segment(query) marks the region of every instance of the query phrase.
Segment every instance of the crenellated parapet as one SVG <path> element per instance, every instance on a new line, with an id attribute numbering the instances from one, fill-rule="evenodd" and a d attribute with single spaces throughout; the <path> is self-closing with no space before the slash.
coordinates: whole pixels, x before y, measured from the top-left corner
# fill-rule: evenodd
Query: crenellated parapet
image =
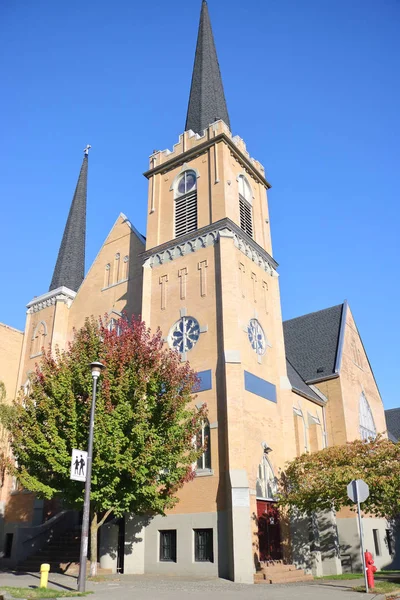
<path id="1" fill-rule="evenodd" d="M 162 171 L 163 166 L 167 171 L 171 164 L 176 164 L 176 160 L 185 153 L 185 161 L 187 153 L 200 152 L 205 151 L 210 145 L 224 139 L 231 148 L 233 154 L 238 155 L 235 157 L 243 157 L 245 163 L 246 163 L 263 178 L 265 178 L 265 170 L 263 165 L 249 154 L 244 140 L 239 135 L 233 136 L 227 125 L 221 120 L 217 120 L 205 129 L 201 134 L 195 133 L 191 130 L 187 131 L 180 135 L 177 143 L 173 146 L 172 150 L 168 149 L 153 152 L 150 156 L 149 161 L 150 170 L 144 174 L 148 177 L 156 171 Z M 268 189 L 271 186 L 265 182 Z"/>

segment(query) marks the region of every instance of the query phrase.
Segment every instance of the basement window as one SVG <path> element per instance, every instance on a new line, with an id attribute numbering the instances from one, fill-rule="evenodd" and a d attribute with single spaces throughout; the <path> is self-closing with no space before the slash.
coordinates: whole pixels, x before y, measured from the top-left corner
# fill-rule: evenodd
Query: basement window
<path id="1" fill-rule="evenodd" d="M 176 530 L 163 530 L 159 532 L 160 534 L 160 562 L 176 562 L 176 541 L 177 539 Z"/>
<path id="2" fill-rule="evenodd" d="M 214 562 L 213 551 L 213 529 L 194 529 L 195 553 L 195 562 Z"/>

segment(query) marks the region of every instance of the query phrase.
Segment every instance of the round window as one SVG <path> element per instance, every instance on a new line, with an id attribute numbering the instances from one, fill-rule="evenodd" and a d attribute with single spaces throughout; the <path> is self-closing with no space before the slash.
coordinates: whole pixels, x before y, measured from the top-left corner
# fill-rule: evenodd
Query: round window
<path id="1" fill-rule="evenodd" d="M 251 345 L 254 351 L 259 355 L 263 355 L 266 350 L 266 338 L 263 329 L 261 325 L 257 319 L 251 319 L 248 326 L 248 337 Z"/>
<path id="2" fill-rule="evenodd" d="M 170 347 L 182 353 L 190 351 L 194 347 L 198 340 L 200 335 L 200 327 L 198 321 L 193 317 L 183 317 L 174 324 L 170 331 L 169 338 L 169 343 Z"/>
<path id="3" fill-rule="evenodd" d="M 196 173 L 193 171 L 185 171 L 182 175 L 178 183 L 177 189 L 179 194 L 184 194 L 189 192 L 196 187 Z"/>

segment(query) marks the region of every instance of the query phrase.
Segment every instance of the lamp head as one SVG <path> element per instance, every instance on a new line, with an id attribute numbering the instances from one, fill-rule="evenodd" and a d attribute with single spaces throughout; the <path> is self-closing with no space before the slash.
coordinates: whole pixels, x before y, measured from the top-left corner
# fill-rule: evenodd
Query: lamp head
<path id="1" fill-rule="evenodd" d="M 272 450 L 272 449 L 265 441 L 261 443 L 263 444 L 262 445 L 264 454 L 269 454 Z"/>
<path id="2" fill-rule="evenodd" d="M 102 363 L 98 362 L 93 362 L 89 365 L 91 369 L 91 371 L 92 377 L 97 379 L 100 375 L 102 370 L 104 369 L 104 365 Z"/>

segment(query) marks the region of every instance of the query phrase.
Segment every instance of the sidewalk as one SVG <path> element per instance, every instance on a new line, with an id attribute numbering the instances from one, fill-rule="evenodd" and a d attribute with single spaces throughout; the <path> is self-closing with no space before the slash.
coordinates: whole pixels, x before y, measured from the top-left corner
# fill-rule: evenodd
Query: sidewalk
<path id="1" fill-rule="evenodd" d="M 87 599 L 100 600 L 184 600 L 188 598 L 214 600 L 289 600 L 337 600 L 381 600 L 385 597 L 374 594 L 362 594 L 350 591 L 353 586 L 362 584 L 362 580 L 338 581 L 318 581 L 311 583 L 299 583 L 275 585 L 249 585 L 237 584 L 221 579 L 203 579 L 199 580 L 179 577 L 165 577 L 146 575 L 111 575 L 99 582 L 87 582 L 87 591 L 94 591 Z M 8 572 L 0 572 L 0 591 L 3 586 L 26 587 L 37 587 L 39 583 L 39 575 Z M 57 574 L 50 574 L 48 586 L 54 589 L 75 591 L 77 588 L 76 577 Z"/>

